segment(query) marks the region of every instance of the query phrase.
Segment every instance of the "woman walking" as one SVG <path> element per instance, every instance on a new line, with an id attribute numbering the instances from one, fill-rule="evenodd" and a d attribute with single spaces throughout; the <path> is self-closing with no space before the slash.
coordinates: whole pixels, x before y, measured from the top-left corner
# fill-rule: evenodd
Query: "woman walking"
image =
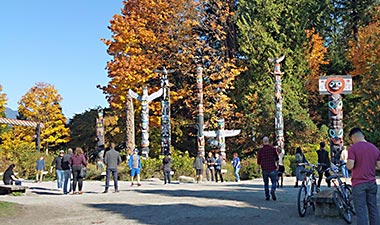
<path id="1" fill-rule="evenodd" d="M 70 164 L 72 169 L 73 179 L 73 190 L 72 195 L 79 194 L 83 194 L 82 190 L 83 184 L 83 177 L 80 176 L 80 174 L 82 167 L 86 167 L 87 164 L 85 156 L 84 157 L 82 148 L 78 147 L 75 150 L 75 154 L 72 155 L 70 159 Z M 78 188 L 79 192 L 76 192 L 76 188 L 78 184 Z"/>

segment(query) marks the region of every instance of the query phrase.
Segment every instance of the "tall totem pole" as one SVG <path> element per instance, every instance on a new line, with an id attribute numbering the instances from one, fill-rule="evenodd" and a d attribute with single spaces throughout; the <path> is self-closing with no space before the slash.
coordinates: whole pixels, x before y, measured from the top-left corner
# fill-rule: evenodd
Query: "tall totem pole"
<path id="1" fill-rule="evenodd" d="M 330 152 L 331 162 L 335 164 L 340 160 L 338 156 L 343 149 L 344 145 L 343 140 L 343 103 L 341 94 L 352 94 L 352 80 L 351 76 L 326 76 L 324 77 L 319 77 L 319 90 L 320 94 L 324 95 L 328 95 L 328 99 L 329 119 L 329 129 L 328 133 L 330 138 Z"/>
<path id="2" fill-rule="evenodd" d="M 161 154 L 166 155 L 170 153 L 171 137 L 170 111 L 170 87 L 168 79 L 167 74 L 175 72 L 175 70 L 170 70 L 168 71 L 164 66 L 163 70 L 155 70 L 154 72 L 163 74 L 161 78 L 161 88 L 163 91 L 161 103 L 162 114 L 161 117 L 161 145 L 162 149 Z"/>
<path id="3" fill-rule="evenodd" d="M 135 147 L 135 129 L 134 114 L 134 110 L 132 97 L 128 94 L 127 96 L 127 100 L 126 105 L 127 103 L 126 112 L 127 116 L 126 121 L 126 145 L 128 153 L 129 154 L 131 154 Z"/>
<path id="4" fill-rule="evenodd" d="M 158 91 L 150 95 L 148 93 L 148 88 L 145 86 L 143 86 L 142 91 L 142 95 L 139 95 L 130 89 L 129 91 L 129 95 L 133 98 L 134 98 L 141 102 L 142 106 L 141 115 L 141 120 L 142 138 L 141 142 L 142 152 L 142 156 L 146 158 L 149 156 L 149 109 L 148 104 L 153 100 L 161 96 L 163 92 L 162 88 Z"/>
<path id="5" fill-rule="evenodd" d="M 282 101 L 281 88 L 281 77 L 284 73 L 280 71 L 280 62 L 283 61 L 284 57 L 283 55 L 282 57 L 273 59 L 269 58 L 268 60 L 272 63 L 274 63 L 274 72 L 271 73 L 274 75 L 274 89 L 275 117 L 275 127 L 276 141 L 276 145 L 280 151 L 284 153 L 285 152 L 284 147 L 284 133 L 283 129 L 284 125 L 283 124 L 282 107 L 283 99 Z"/>
<path id="6" fill-rule="evenodd" d="M 97 145 L 98 151 L 102 148 L 104 149 L 105 142 L 104 122 L 103 114 L 104 114 L 102 109 L 99 109 L 98 114 L 98 116 L 96 120 L 96 129 Z"/>
<path id="7" fill-rule="evenodd" d="M 196 76 L 197 88 L 198 91 L 197 96 L 198 104 L 197 125 L 198 129 L 197 140 L 198 152 L 202 153 L 203 156 L 204 154 L 205 145 L 204 126 L 204 119 L 203 100 L 203 78 L 202 73 L 203 69 L 201 66 L 197 66 Z"/>

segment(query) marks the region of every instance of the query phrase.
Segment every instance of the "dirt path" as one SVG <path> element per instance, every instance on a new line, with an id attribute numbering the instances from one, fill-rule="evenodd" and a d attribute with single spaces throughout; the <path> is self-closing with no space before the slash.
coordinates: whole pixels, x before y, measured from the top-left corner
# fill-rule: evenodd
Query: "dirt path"
<path id="1" fill-rule="evenodd" d="M 164 185 L 159 181 L 145 181 L 141 187 L 130 187 L 128 182 L 120 182 L 121 193 L 112 193 L 112 186 L 109 194 L 101 194 L 104 189 L 104 182 L 90 181 L 85 181 L 84 188 L 84 194 L 80 196 L 63 195 L 56 188 L 56 182 L 32 183 L 24 183 L 30 188 L 25 196 L 0 196 L 0 201 L 16 202 L 23 206 L 17 217 L 11 217 L 1 218 L 1 224 L 37 224 L 41 225 L 48 224 L 62 224 L 66 225 L 77 224 L 145 224 L 157 225 L 176 224 L 186 225 L 209 224 L 221 225 L 228 224 L 259 224 L 307 225 L 332 224 L 336 225 L 345 224 L 343 219 L 332 217 L 323 218 L 315 216 L 311 211 L 303 218 L 299 218 L 296 207 L 296 201 L 297 189 L 293 188 L 294 178 L 285 178 L 285 187 L 277 189 L 277 201 L 265 201 L 263 189 L 262 180 L 258 179 L 236 183 L 225 183 L 178 184 Z"/>

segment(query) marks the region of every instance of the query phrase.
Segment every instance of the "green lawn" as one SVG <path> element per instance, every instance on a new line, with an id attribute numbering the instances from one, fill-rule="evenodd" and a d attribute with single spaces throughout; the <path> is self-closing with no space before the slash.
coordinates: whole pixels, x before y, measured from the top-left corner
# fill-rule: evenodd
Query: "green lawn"
<path id="1" fill-rule="evenodd" d="M 0 201 L 0 218 L 3 217 L 11 216 L 16 214 L 18 210 L 17 209 L 19 208 L 18 204 L 9 202 L 6 202 Z"/>

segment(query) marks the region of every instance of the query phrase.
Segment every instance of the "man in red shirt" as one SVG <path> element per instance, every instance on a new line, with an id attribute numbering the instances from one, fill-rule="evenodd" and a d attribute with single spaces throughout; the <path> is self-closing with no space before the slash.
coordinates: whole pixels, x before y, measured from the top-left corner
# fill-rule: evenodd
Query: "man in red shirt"
<path id="1" fill-rule="evenodd" d="M 271 195 L 273 200 L 275 201 L 276 199 L 276 195 L 275 195 L 277 179 L 278 163 L 279 159 L 277 153 L 275 149 L 272 145 L 269 144 L 269 138 L 264 136 L 263 141 L 263 146 L 259 151 L 257 157 L 257 162 L 261 167 L 264 184 L 265 194 L 266 199 L 264 200 L 268 200 L 270 199 L 269 190 L 269 177 L 271 181 Z"/>
<path id="2" fill-rule="evenodd" d="M 373 225 L 379 225 L 380 221 L 377 203 L 376 167 L 380 169 L 380 152 L 378 148 L 369 142 L 367 142 L 360 128 L 352 128 L 349 135 L 353 143 L 348 150 L 347 168 L 352 171 L 352 194 L 357 217 L 357 224 L 360 225 L 368 224 Z"/>

